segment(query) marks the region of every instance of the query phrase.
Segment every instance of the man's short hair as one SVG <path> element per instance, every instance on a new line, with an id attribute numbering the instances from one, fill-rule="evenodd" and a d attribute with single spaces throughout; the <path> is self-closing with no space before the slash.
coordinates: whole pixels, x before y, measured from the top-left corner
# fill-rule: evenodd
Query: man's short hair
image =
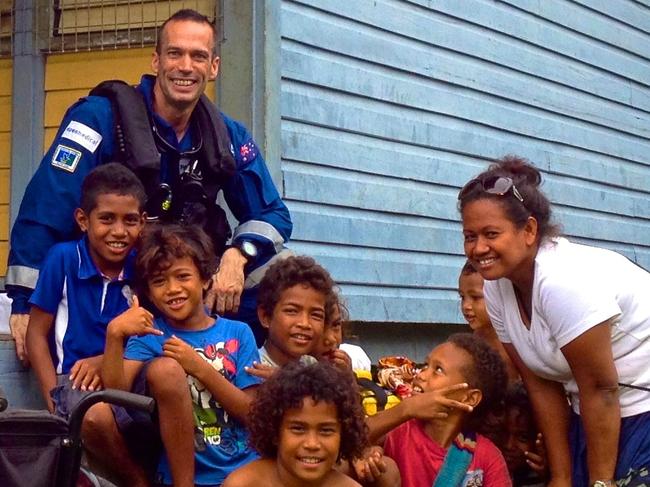
<path id="1" fill-rule="evenodd" d="M 213 43 L 211 54 L 214 58 L 217 54 L 217 50 L 218 38 L 216 26 L 214 21 L 210 21 L 208 17 L 192 9 L 181 9 L 168 18 L 161 26 L 158 31 L 155 50 L 158 55 L 161 55 L 162 43 L 165 28 L 167 24 L 173 21 L 189 21 L 209 25 L 212 31 Z"/>
<path id="2" fill-rule="evenodd" d="M 325 318 L 328 323 L 338 301 L 335 290 L 335 284 L 328 271 L 316 262 L 313 258 L 306 256 L 293 256 L 280 260 L 269 267 L 259 286 L 258 301 L 258 307 L 268 316 L 272 315 L 276 305 L 280 301 L 282 293 L 287 289 L 297 285 L 302 285 L 310 287 L 323 295 L 326 301 Z"/>
<path id="3" fill-rule="evenodd" d="M 146 195 L 145 190 L 140 180 L 132 171 L 122 164 L 115 162 L 104 164 L 98 166 L 88 173 L 82 183 L 81 191 L 80 208 L 88 215 L 97 205 L 97 200 L 100 195 L 111 194 L 123 196 L 133 196 L 138 202 L 140 212 L 142 212 L 146 203 Z"/>

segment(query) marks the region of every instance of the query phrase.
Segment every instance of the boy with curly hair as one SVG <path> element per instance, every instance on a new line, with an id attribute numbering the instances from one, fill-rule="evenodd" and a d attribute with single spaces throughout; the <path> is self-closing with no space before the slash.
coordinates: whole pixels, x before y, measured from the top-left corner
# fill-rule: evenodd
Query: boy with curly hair
<path id="1" fill-rule="evenodd" d="M 110 387 L 147 393 L 156 399 L 161 437 L 166 454 L 161 458 L 158 469 L 159 483 L 177 486 L 220 485 L 231 471 L 258 457 L 248 446 L 245 426 L 250 402 L 259 380 L 245 372 L 244 368 L 259 359 L 253 334 L 245 323 L 208 315 L 203 300 L 217 263 L 210 240 L 203 230 L 194 226 L 167 225 L 155 227 L 144 233 L 136 264 L 138 290 L 141 296 L 146 297 L 159 313 L 158 319 L 140 305 L 136 296 L 130 310 L 109 323 L 102 375 L 105 385 Z M 130 419 L 118 415 L 118 423 L 123 426 Z M 140 485 L 132 478 L 129 485 Z"/>
<path id="2" fill-rule="evenodd" d="M 506 389 L 507 377 L 504 364 L 497 353 L 483 341 L 467 333 L 453 334 L 446 341 L 432 350 L 427 358 L 426 364 L 414 380 L 414 395 L 395 407 L 381 413 L 370 425 L 374 437 L 382 430 L 401 424 L 387 434 L 384 453 L 395 460 L 400 470 L 404 487 L 452 487 L 461 486 L 484 487 L 508 487 L 512 485 L 506 464 L 498 448 L 487 438 L 477 433 L 483 420 L 492 408 L 500 404 Z"/>
<path id="3" fill-rule="evenodd" d="M 251 407 L 249 426 L 252 444 L 263 457 L 233 472 L 226 480 L 222 487 L 256 487 L 260 485 L 283 487 L 299 487 L 308 485 L 314 487 L 351 487 L 361 485 L 349 477 L 337 471 L 334 467 L 339 459 L 351 459 L 360 455 L 367 441 L 367 430 L 364 420 L 364 413 L 358 398 L 358 392 L 343 371 L 330 364 L 322 362 L 309 365 L 294 362 L 280 369 L 259 387 L 256 398 Z"/>
<path id="4" fill-rule="evenodd" d="M 331 316 L 337 301 L 334 283 L 329 273 L 312 258 L 307 256 L 292 256 L 274 263 L 267 271 L 259 286 L 258 305 L 258 316 L 263 327 L 268 328 L 268 337 L 259 351 L 262 364 L 273 367 L 279 367 L 291 362 L 301 360 L 307 363 L 312 363 L 316 360 L 310 355 L 320 339 L 326 323 Z"/>

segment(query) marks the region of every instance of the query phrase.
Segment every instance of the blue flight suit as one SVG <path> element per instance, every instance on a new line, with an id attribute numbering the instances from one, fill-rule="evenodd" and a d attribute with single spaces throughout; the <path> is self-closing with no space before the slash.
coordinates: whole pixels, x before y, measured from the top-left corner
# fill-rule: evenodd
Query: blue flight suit
<path id="1" fill-rule="evenodd" d="M 27 187 L 12 231 L 6 285 L 9 295 L 13 299 L 12 313 L 27 313 L 29 309 L 28 299 L 37 282 L 39 269 L 47 252 L 55 243 L 75 239 L 78 235 L 72 212 L 79 206 L 82 180 L 98 164 L 114 161 L 115 145 L 113 111 L 110 101 L 105 97 L 87 96 L 69 108 L 61 124 L 57 135 Z M 258 248 L 258 257 L 246 266 L 247 279 L 237 318 L 250 323 L 257 322 L 255 285 L 259 283 L 265 266 L 283 249 L 291 234 L 292 224 L 288 210 L 282 201 L 256 144 L 244 126 L 224 115 L 224 119 L 232 144 L 231 148 L 236 164 L 236 173 L 223 185 L 223 194 L 228 207 L 240 224 L 233 231 L 233 240 L 246 239 L 254 241 Z M 193 148 L 192 124 L 180 142 L 170 125 L 154 113 L 158 131 L 165 141 L 180 152 L 188 151 Z M 155 78 L 143 76 L 138 88 L 144 96 L 148 109 L 152 114 L 152 101 Z M 168 173 L 169 159 L 163 151 L 161 155 L 161 180 L 168 183 L 171 177 Z M 258 340 L 260 331 L 253 328 Z"/>

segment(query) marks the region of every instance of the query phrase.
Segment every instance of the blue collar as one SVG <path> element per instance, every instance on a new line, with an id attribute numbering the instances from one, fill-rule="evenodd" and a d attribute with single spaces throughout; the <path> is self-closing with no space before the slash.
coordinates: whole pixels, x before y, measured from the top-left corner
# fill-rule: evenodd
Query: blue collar
<path id="1" fill-rule="evenodd" d="M 89 251 L 89 244 L 87 235 L 85 235 L 77 242 L 77 249 L 80 260 L 79 264 L 78 275 L 78 279 L 89 279 L 95 277 L 104 278 L 104 276 L 97 267 L 92 258 Z M 131 280 L 134 273 L 135 250 L 132 250 L 126 258 L 121 276 L 121 277 L 116 280 Z"/>

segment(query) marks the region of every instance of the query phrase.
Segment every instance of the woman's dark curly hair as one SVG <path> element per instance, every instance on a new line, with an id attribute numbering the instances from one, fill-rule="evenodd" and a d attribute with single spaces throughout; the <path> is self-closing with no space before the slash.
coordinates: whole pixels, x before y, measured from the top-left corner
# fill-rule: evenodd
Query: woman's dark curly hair
<path id="1" fill-rule="evenodd" d="M 151 278 L 169 268 L 174 260 L 189 257 L 195 264 L 203 281 L 209 281 L 216 269 L 217 261 L 210 238 L 206 234 L 200 227 L 192 225 L 164 224 L 147 224 L 142 232 L 135 265 L 135 283 L 137 292 L 141 296 L 146 296 L 148 292 L 148 283 Z"/>
<path id="2" fill-rule="evenodd" d="M 251 407 L 249 417 L 250 443 L 263 457 L 273 458 L 277 457 L 281 423 L 287 410 L 302 407 L 304 398 L 311 398 L 316 402 L 324 401 L 332 404 L 336 407 L 338 419 L 341 427 L 341 437 L 339 458 L 350 459 L 360 456 L 368 441 L 368 432 L 358 391 L 355 384 L 345 372 L 326 362 L 320 362 L 309 365 L 293 362 L 281 368 L 259 387 Z"/>
<path id="3" fill-rule="evenodd" d="M 328 271 L 316 262 L 313 258 L 306 256 L 290 256 L 271 265 L 267 271 L 259 286 L 258 301 L 258 307 L 268 316 L 272 316 L 275 307 L 280 300 L 283 292 L 287 289 L 297 285 L 302 285 L 310 287 L 324 295 L 326 300 L 325 321 L 329 322 L 338 300 L 335 291 L 335 284 Z"/>
<path id="4" fill-rule="evenodd" d="M 473 429 L 480 431 L 480 426 L 486 416 L 491 412 L 500 408 L 503 402 L 507 386 L 507 373 L 503 361 L 497 352 L 483 340 L 469 333 L 458 333 L 450 336 L 447 341 L 464 350 L 472 357 L 472 364 L 463 368 L 462 373 L 470 388 L 480 389 L 483 398 L 470 416 L 470 421 Z"/>
<path id="5" fill-rule="evenodd" d="M 517 228 L 523 228 L 530 216 L 534 217 L 538 225 L 538 236 L 540 241 L 546 237 L 552 238 L 560 234 L 560 227 L 552 221 L 552 212 L 549 200 L 539 188 L 542 182 L 541 172 L 526 159 L 513 155 L 508 155 L 492 163 L 486 171 L 482 172 L 466 185 L 461 192 L 468 188 L 459 200 L 459 209 L 462 214 L 466 205 L 471 202 L 482 199 L 490 199 L 498 202 L 504 209 L 510 221 L 514 223 Z M 511 179 L 522 198 L 522 203 L 509 191 L 504 195 L 500 195 L 488 193 L 478 184 L 472 187 L 468 185 L 473 181 L 479 181 L 483 183 L 496 177 L 506 177 Z"/>

